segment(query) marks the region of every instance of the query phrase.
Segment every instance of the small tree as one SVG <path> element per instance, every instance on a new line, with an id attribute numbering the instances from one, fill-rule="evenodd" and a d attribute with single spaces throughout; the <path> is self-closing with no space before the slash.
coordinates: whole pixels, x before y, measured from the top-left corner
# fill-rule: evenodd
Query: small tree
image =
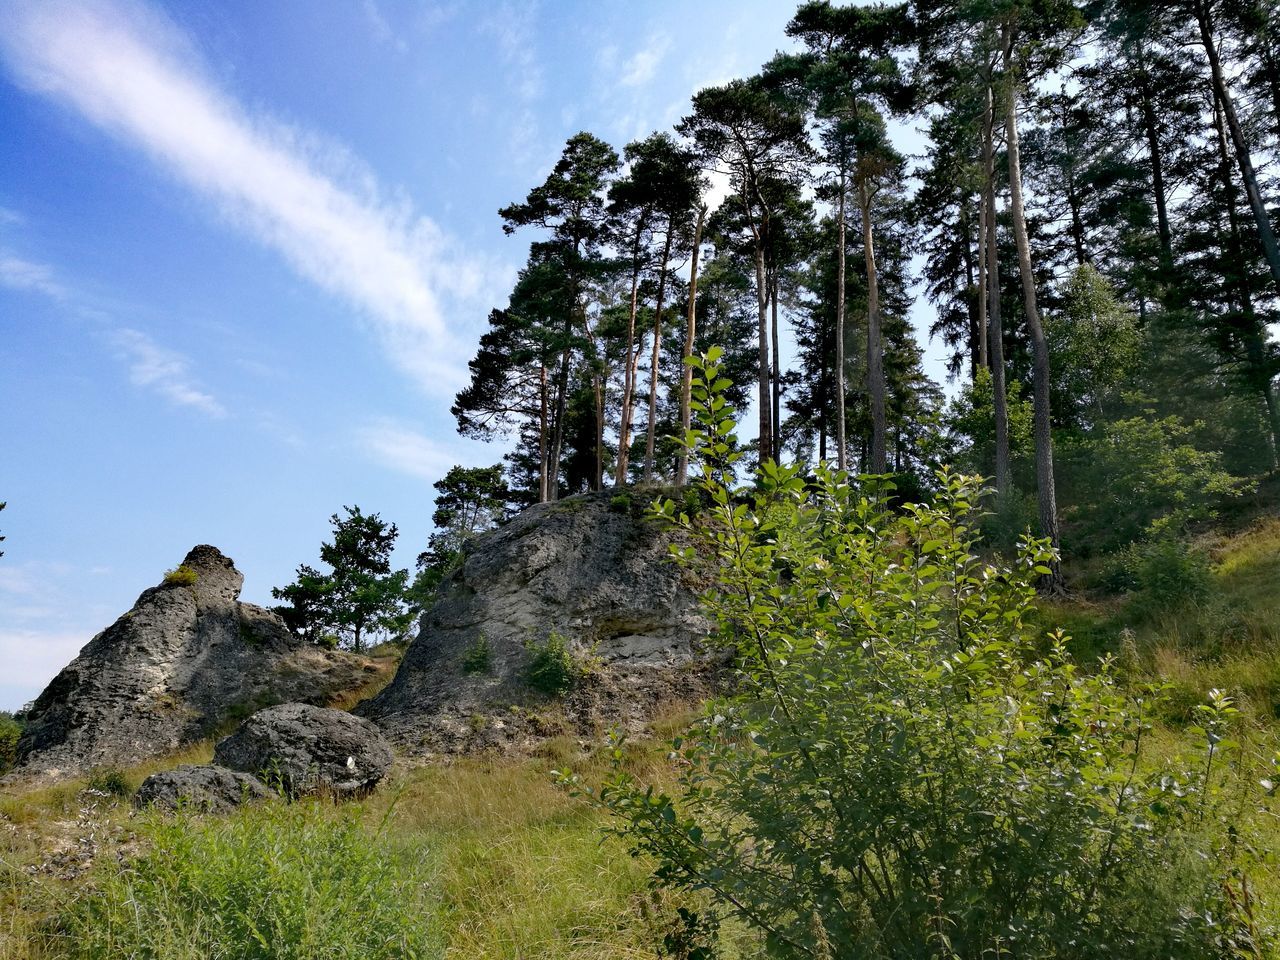
<path id="1" fill-rule="evenodd" d="M 428 549 L 417 557 L 417 573 L 405 596 L 409 603 L 416 610 L 424 609 L 433 599 L 438 585 L 460 561 L 465 544 L 477 534 L 492 528 L 506 518 L 511 495 L 501 464 L 485 467 L 469 468 L 457 465 L 433 485 L 437 492 L 432 519 L 435 529 L 428 539 Z"/>
<path id="2" fill-rule="evenodd" d="M 288 625 L 306 639 L 316 643 L 325 633 L 335 633 L 346 638 L 355 652 L 363 651 L 366 635 L 371 631 L 403 632 L 406 627 L 404 600 L 408 582 L 408 570 L 391 570 L 390 555 L 398 535 L 397 526 L 384 522 L 378 514 L 365 515 L 356 507 L 343 507 L 346 515 L 332 514 L 333 540 L 321 546 L 320 559 L 332 569 L 327 574 L 307 565 L 300 565 L 295 583 L 272 591 L 275 598 L 289 601 L 285 606 L 276 608 Z"/>
<path id="3" fill-rule="evenodd" d="M 893 506 L 891 485 L 878 478 L 856 481 L 823 465 L 810 477 L 793 467 L 764 464 L 748 488 L 732 488 L 733 444 L 713 350 L 695 383 L 700 426 L 691 436 L 707 507 L 693 520 L 665 503 L 660 513 L 683 528 L 692 542 L 673 551 L 681 563 L 712 561 L 717 581 L 706 599 L 721 642 L 735 648 L 741 668 L 737 695 L 714 703 L 687 736 L 674 742 L 677 775 L 671 794 L 640 785 L 620 767 L 601 790 L 582 792 L 617 815 L 616 832 L 653 862 L 659 884 L 708 893 L 714 905 L 761 932 L 770 957 L 821 958 L 1018 958 L 1209 957 L 1231 936 L 1230 912 L 1224 921 L 1208 814 L 1215 804 L 1213 757 L 1223 755 L 1230 700 L 1221 696 L 1205 709 L 1205 755 L 1161 770 L 1142 756 L 1154 690 L 1125 691 L 1108 661 L 1086 674 L 1070 661 L 1060 632 L 1041 643 L 1023 625 L 1050 557 L 1046 540 L 1025 540 L 1015 566 L 999 567 L 974 554 L 974 515 L 983 491 L 979 480 L 942 471 L 934 503 Z"/>

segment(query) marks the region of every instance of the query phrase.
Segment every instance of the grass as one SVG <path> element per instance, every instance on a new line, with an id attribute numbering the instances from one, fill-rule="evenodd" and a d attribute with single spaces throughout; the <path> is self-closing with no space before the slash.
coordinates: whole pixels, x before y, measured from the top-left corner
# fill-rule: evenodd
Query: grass
<path id="1" fill-rule="evenodd" d="M 200 957 L 388 957 L 599 960 L 652 957 L 680 903 L 649 888 L 647 866 L 602 834 L 602 817 L 555 786 L 551 770 L 569 765 L 590 780 L 603 774 L 605 759 L 565 738 L 530 759 L 476 758 L 406 770 L 360 805 L 267 803 L 221 818 L 132 815 L 126 798 L 87 792 L 84 780 L 0 799 L 0 960 L 119 957 L 191 958 Z M 665 753 L 657 743 L 631 747 L 629 764 L 639 776 L 660 781 L 666 775 Z M 81 876 L 63 869 L 60 851 L 83 849 L 89 836 L 94 855 Z M 131 785 L 159 766 L 202 759 L 189 752 L 182 757 L 119 773 Z M 728 958 L 740 956 L 741 932 L 729 937 Z M 674 714 L 660 722 L 664 730 L 677 721 Z M 264 949 L 255 930 L 273 947 Z"/>

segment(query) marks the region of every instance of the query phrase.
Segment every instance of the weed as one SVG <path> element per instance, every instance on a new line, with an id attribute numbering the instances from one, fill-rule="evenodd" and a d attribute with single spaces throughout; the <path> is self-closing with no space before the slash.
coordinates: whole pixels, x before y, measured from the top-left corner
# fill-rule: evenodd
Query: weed
<path id="1" fill-rule="evenodd" d="M 195 584 L 198 579 L 198 572 L 185 564 L 182 564 L 166 572 L 164 576 L 164 583 L 172 585 L 180 585 L 189 586 Z"/>

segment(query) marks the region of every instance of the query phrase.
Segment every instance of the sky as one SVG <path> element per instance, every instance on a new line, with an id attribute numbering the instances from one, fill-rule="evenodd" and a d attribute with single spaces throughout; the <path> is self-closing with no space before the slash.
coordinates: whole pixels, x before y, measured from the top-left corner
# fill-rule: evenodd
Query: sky
<path id="1" fill-rule="evenodd" d="M 242 599 L 264 604 L 300 563 L 315 562 L 332 513 L 351 503 L 396 522 L 401 533 L 395 561 L 408 568 L 429 537 L 434 482 L 453 464 L 497 463 L 503 449 L 458 437 L 449 410 L 490 309 L 504 304 L 530 237 L 504 237 L 497 211 L 546 177 L 568 136 L 587 129 L 616 146 L 678 122 L 696 89 L 753 72 L 787 42 L 783 29 L 794 7 L 786 0 L 451 2 L 412 0 L 231 0 L 218 4 L 117 0 L 0 0 L 0 501 L 0 550 L 0 709 L 14 709 L 34 698 L 55 673 L 198 543 L 216 544 L 246 576 Z"/>

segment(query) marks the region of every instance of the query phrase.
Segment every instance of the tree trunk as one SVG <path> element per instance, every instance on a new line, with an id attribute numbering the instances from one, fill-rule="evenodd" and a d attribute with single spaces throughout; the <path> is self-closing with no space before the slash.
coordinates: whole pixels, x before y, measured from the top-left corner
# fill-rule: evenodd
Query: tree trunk
<path id="1" fill-rule="evenodd" d="M 1245 378 L 1259 390 L 1266 410 L 1273 465 L 1280 450 L 1280 412 L 1277 407 L 1267 353 L 1265 328 L 1255 312 L 1249 274 L 1248 262 L 1245 256 L 1239 214 L 1235 199 L 1235 188 L 1230 175 L 1231 166 L 1228 151 L 1221 104 L 1215 104 L 1214 117 L 1219 156 L 1219 169 L 1226 199 L 1231 241 L 1229 251 L 1237 272 L 1235 277 L 1237 292 L 1245 322 L 1242 334 L 1248 371 Z"/>
<path id="2" fill-rule="evenodd" d="M 630 430 L 634 404 L 635 364 L 639 353 L 635 348 L 635 332 L 638 309 L 639 268 L 639 229 L 633 247 L 633 260 L 631 280 L 628 328 L 625 356 L 624 385 L 619 428 L 619 453 L 615 473 L 615 486 L 625 485 L 629 463 Z"/>
<path id="3" fill-rule="evenodd" d="M 772 352 L 771 375 L 771 392 L 773 435 L 772 455 L 775 460 L 781 460 L 780 375 L 780 354 L 778 320 L 778 303 L 779 283 L 778 268 L 776 264 L 771 271 L 770 291 L 771 307 L 771 340 Z"/>
<path id="4" fill-rule="evenodd" d="M 987 278 L 986 249 L 988 228 L 987 193 L 984 187 L 979 198 L 979 219 L 977 252 L 978 288 L 979 367 L 984 369 L 990 367 L 989 350 L 987 291 L 988 282 Z"/>
<path id="5" fill-rule="evenodd" d="M 772 447 L 769 332 L 768 321 L 768 286 L 766 277 L 765 254 L 763 241 L 757 241 L 755 256 L 758 316 L 758 401 L 759 409 L 758 460 L 761 465 L 769 460 Z"/>
<path id="6" fill-rule="evenodd" d="M 1209 62 L 1215 95 L 1223 110 L 1247 196 L 1256 222 L 1260 240 L 1276 286 L 1280 290 L 1280 251 L 1271 224 L 1268 212 L 1262 199 L 1249 148 L 1225 80 L 1213 33 L 1209 0 L 1195 0 L 1195 10 L 1202 42 Z"/>
<path id="7" fill-rule="evenodd" d="M 978 304 L 979 295 L 975 281 L 975 269 L 971 234 L 970 230 L 971 216 L 967 195 L 961 202 L 959 210 L 959 229 L 963 250 L 966 285 L 965 289 L 966 304 L 969 322 L 969 334 L 968 341 L 971 378 L 975 376 L 977 369 L 981 366 L 980 351 L 980 328 Z"/>
<path id="8" fill-rule="evenodd" d="M 988 80 L 986 97 L 984 130 L 985 204 L 987 211 L 987 247 L 985 252 L 988 294 L 989 346 L 992 377 L 994 430 L 995 434 L 995 473 L 997 496 L 1004 503 L 1011 490 L 1007 402 L 1001 314 L 1001 297 L 996 206 L 996 180 L 994 154 L 994 107 L 992 86 Z"/>
<path id="9" fill-rule="evenodd" d="M 669 261 L 673 227 L 672 218 L 668 217 L 662 260 L 659 265 L 659 283 L 656 302 L 653 335 L 646 449 L 646 457 L 644 471 L 644 481 L 647 485 L 653 481 L 656 437 L 657 395 L 659 384 L 659 367 L 663 310 L 667 272 L 667 265 Z"/>
<path id="10" fill-rule="evenodd" d="M 706 206 L 700 206 L 698 215 L 691 258 L 687 320 L 685 336 L 684 355 L 686 359 L 693 356 L 696 336 L 696 306 L 699 256 L 702 232 L 707 211 Z M 692 369 L 686 362 L 683 367 L 680 407 L 681 441 L 686 437 L 691 425 L 691 405 Z M 682 444 L 679 449 L 675 482 L 682 486 L 688 482 L 688 451 Z"/>
<path id="11" fill-rule="evenodd" d="M 868 389 L 872 422 L 871 473 L 880 474 L 886 472 L 887 462 L 886 440 L 885 383 L 883 364 L 883 348 L 879 306 L 878 279 L 871 217 L 872 195 L 867 184 L 863 182 L 858 186 L 862 218 L 864 251 L 868 286 L 867 300 L 868 340 L 867 344 L 868 374 Z"/>
<path id="12" fill-rule="evenodd" d="M 1156 116 L 1151 96 L 1144 48 L 1140 44 L 1138 52 L 1138 64 L 1140 76 L 1140 110 L 1147 143 L 1152 173 L 1152 188 L 1156 208 L 1162 259 L 1166 270 L 1172 266 L 1173 259 L 1170 220 L 1168 214 L 1162 155 Z"/>
<path id="13" fill-rule="evenodd" d="M 558 482 L 567 399 L 570 359 L 569 341 L 571 320 L 567 320 L 565 332 L 566 343 L 561 352 L 561 361 L 557 381 L 557 395 L 553 421 L 552 442 L 549 460 L 548 500 L 558 500 L 559 491 Z"/>
<path id="14" fill-rule="evenodd" d="M 540 405 L 539 438 L 539 502 L 547 502 L 549 498 L 548 432 L 547 368 L 544 362 L 540 367 Z"/>
<path id="15" fill-rule="evenodd" d="M 1016 112 L 1017 108 L 1016 80 L 1010 63 L 1012 42 L 1010 31 L 1006 28 L 1005 66 L 1006 70 L 1005 111 L 1006 143 L 1008 158 L 1011 221 L 1016 243 L 1024 298 L 1024 308 L 1033 346 L 1033 405 L 1038 502 L 1042 535 L 1048 538 L 1056 551 L 1059 546 L 1051 425 L 1050 362 L 1047 343 L 1039 315 L 1023 202 Z M 1063 586 L 1060 562 L 1056 559 L 1050 563 L 1051 571 L 1044 585 L 1052 592 L 1062 592 Z"/>
<path id="16" fill-rule="evenodd" d="M 840 171 L 839 194 L 837 208 L 837 286 L 835 348 L 836 398 L 836 442 L 837 466 L 840 471 L 848 470 L 846 438 L 845 330 L 846 312 L 846 275 L 847 225 L 846 206 L 847 184 L 843 164 Z"/>

